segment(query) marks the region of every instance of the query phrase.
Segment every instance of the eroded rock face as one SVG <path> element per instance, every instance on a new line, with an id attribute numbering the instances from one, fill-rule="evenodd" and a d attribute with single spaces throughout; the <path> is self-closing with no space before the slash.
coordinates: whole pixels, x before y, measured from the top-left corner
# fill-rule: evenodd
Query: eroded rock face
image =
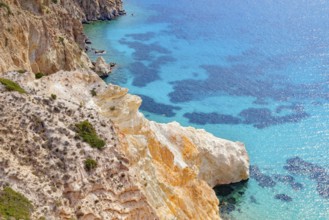
<path id="1" fill-rule="evenodd" d="M 122 9 L 122 1 L 120 0 L 97 0 L 91 1 L 79 0 L 75 0 L 75 1 L 80 7 L 84 13 L 84 15 L 85 15 L 83 19 L 84 21 L 103 20 L 109 20 L 123 13 L 124 13 Z"/>
<path id="2" fill-rule="evenodd" d="M 6 76 L 18 81 L 27 90 L 28 94 L 20 94 L 16 92 L 9 92 L 5 90 L 4 86 L 0 85 L 0 188 L 8 184 L 13 188 L 26 196 L 33 204 L 35 208 L 31 219 L 38 219 L 42 217 L 49 219 L 140 219 L 158 219 L 143 192 L 136 183 L 127 158 L 120 150 L 121 135 L 111 120 L 102 116 L 93 108 L 85 106 L 73 99 L 57 94 L 57 99 L 51 98 L 46 89 L 44 94 L 38 90 L 44 87 L 39 82 L 33 79 L 33 74 L 26 74 L 12 73 Z M 75 124 L 87 119 L 94 127 L 99 135 L 106 143 L 105 148 L 100 150 L 92 148 L 76 136 Z M 85 167 L 85 161 L 88 157 L 98 162 L 97 168 L 88 171 Z M 65 87 L 65 81 L 61 81 L 58 85 L 63 84 L 60 90 Z"/>
<path id="3" fill-rule="evenodd" d="M 219 219 L 218 201 L 211 187 L 217 184 L 236 182 L 249 177 L 249 163 L 247 154 L 243 144 L 217 138 L 203 130 L 181 127 L 178 123 L 162 124 L 149 121 L 138 111 L 142 101 L 139 97 L 129 94 L 127 89 L 112 85 L 107 85 L 93 72 L 88 70 L 92 65 L 89 59 L 84 52 L 86 39 L 83 33 L 81 22 L 109 19 L 123 13 L 121 0 L 57 0 L 2 0 L 8 7 L 0 7 L 0 75 L 18 82 L 28 93 L 7 92 L 4 86 L 0 85 L 0 188 L 9 183 L 13 189 L 22 193 L 33 202 L 35 208 L 32 219 L 43 217 L 50 219 L 186 219 Z M 90 121 L 106 144 L 103 150 L 94 149 L 77 137 L 74 124 L 86 120 Z M 87 171 L 84 162 L 89 158 L 96 160 L 98 164 L 97 168 Z M 37 80 L 32 72 L 57 73 Z M 12 72 L 1 74 L 7 70 L 25 69 L 30 71 L 24 73 Z M 104 60 L 99 59 L 99 66 L 104 69 Z M 63 70 L 85 69 L 81 71 L 63 71 Z"/>
<path id="4" fill-rule="evenodd" d="M 204 180 L 212 187 L 222 184 L 226 184 L 238 182 L 249 178 L 249 159 L 243 143 L 238 142 L 234 142 L 218 138 L 209 133 L 204 130 L 191 127 L 182 127 L 179 123 L 175 122 L 166 124 L 161 124 L 153 122 L 150 122 L 150 129 L 154 131 L 161 136 L 156 139 L 160 140 L 164 145 L 171 146 L 175 146 L 174 151 L 180 152 L 181 155 L 176 158 L 182 160 L 177 163 L 181 163 L 185 162 L 187 166 L 193 167 L 194 165 L 198 165 L 199 172 L 198 173 L 198 178 Z"/>
<path id="5" fill-rule="evenodd" d="M 49 0 L 3 0 L 2 2 L 8 6 L 9 10 L 5 7 L 0 7 L 0 46 L 0 72 L 24 69 L 31 71 L 35 73 L 40 72 L 48 74 L 63 70 L 87 69 L 93 66 L 85 53 L 85 38 L 81 21 L 104 19 L 110 19 L 118 15 L 122 7 L 121 0 L 99 0 L 83 1 L 79 0 L 71 1 L 58 0 L 57 2 Z"/>
<path id="6" fill-rule="evenodd" d="M 128 90 L 114 85 L 106 85 L 94 72 L 66 72 L 62 71 L 50 76 L 44 77 L 39 80 L 35 80 L 33 74 L 28 73 L 22 74 L 10 74 L 4 75 L 20 83 L 28 91 L 48 97 L 52 94 L 56 94 L 58 98 L 79 104 L 90 111 L 94 111 L 103 117 L 112 121 L 120 133 L 116 135 L 117 141 L 117 148 L 129 161 L 129 174 L 140 191 L 156 215 L 161 219 L 219 219 L 218 201 L 211 187 L 215 185 L 236 182 L 249 178 L 249 159 L 243 144 L 217 138 L 203 130 L 182 127 L 177 123 L 161 124 L 149 121 L 138 111 L 141 101 L 139 97 L 129 94 Z M 96 91 L 96 97 L 91 94 L 91 90 Z"/>

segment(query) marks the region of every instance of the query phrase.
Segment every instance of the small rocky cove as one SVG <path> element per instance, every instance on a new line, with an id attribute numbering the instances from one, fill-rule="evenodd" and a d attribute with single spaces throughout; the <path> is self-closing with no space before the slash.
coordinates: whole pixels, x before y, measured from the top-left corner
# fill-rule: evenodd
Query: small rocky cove
<path id="1" fill-rule="evenodd" d="M 234 195 L 219 202 L 215 192 L 223 195 L 223 190 L 211 189 L 218 185 L 236 183 L 249 178 L 249 159 L 244 144 L 218 138 L 203 130 L 190 127 L 183 127 L 177 122 L 163 124 L 147 120 L 139 110 L 142 100 L 139 96 L 128 94 L 128 89 L 106 83 L 100 78 L 108 75 L 114 67 L 115 63 L 108 63 L 100 56 L 93 64 L 84 51 L 90 43 L 83 32 L 82 23 L 89 23 L 95 20 L 108 20 L 125 13 L 120 0 L 65 1 L 43 0 L 22 1 L 18 0 L 0 0 L 0 37 L 6 41 L 0 43 L 0 217 L 15 219 L 80 219 L 84 220 L 109 219 L 220 219 L 219 208 L 228 211 L 234 208 L 234 203 L 238 202 Z M 243 193 L 243 182 L 242 185 L 224 186 L 230 190 L 232 186 L 239 193 Z M 17 203 L 6 203 L 7 198 L 16 198 Z M 94 52 L 100 54 L 107 52 L 98 49 Z"/>

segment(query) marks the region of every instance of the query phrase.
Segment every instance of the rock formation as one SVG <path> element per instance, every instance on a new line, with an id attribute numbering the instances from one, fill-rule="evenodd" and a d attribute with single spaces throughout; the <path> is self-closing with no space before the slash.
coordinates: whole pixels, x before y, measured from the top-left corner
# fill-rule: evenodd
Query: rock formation
<path id="1" fill-rule="evenodd" d="M 122 13 L 122 5 L 121 0 L 93 0 L 89 1 L 77 0 L 70 1 L 58 0 L 1 0 L 0 15 L 0 56 L 0 72 L 24 69 L 31 71 L 35 73 L 40 72 L 47 74 L 53 73 L 62 70 L 72 70 L 82 68 L 86 69 L 92 66 L 90 61 L 85 52 L 85 37 L 81 21 L 85 21 L 101 19 L 110 19 Z"/>
<path id="2" fill-rule="evenodd" d="M 96 61 L 94 69 L 97 74 L 101 77 L 107 77 L 111 71 L 111 68 L 110 64 L 107 64 L 103 57 L 98 57 Z"/>
<path id="3" fill-rule="evenodd" d="M 120 135 L 111 120 L 102 116 L 98 112 L 83 106 L 78 103 L 58 97 L 54 99 L 49 95 L 42 95 L 32 87 L 24 87 L 29 94 L 20 94 L 16 92 L 8 92 L 0 85 L 0 163 L 0 187 L 10 183 L 12 188 L 22 193 L 31 201 L 35 208 L 31 219 L 38 219 L 42 217 L 50 219 L 158 219 L 131 175 L 128 159 L 119 151 Z M 91 148 L 88 144 L 76 137 L 75 124 L 87 119 L 106 142 L 105 148 L 101 150 Z M 86 170 L 84 162 L 89 158 L 95 159 L 98 165 L 93 171 Z M 24 81 L 31 85 L 32 81 Z"/>
<path id="4" fill-rule="evenodd" d="M 99 20 L 109 20 L 119 15 L 121 15 L 125 13 L 122 9 L 122 1 L 120 0 L 97 0 L 91 1 L 79 0 L 75 0 L 75 2 L 79 5 L 82 10 L 84 15 L 82 20 L 83 22 Z"/>
<path id="5" fill-rule="evenodd" d="M 83 33 L 81 22 L 100 19 L 110 19 L 122 13 L 121 0 L 74 0 L 70 1 L 58 0 L 0 0 L 0 54 L 0 78 L 10 79 L 20 84 L 25 89 L 26 94 L 8 90 L 0 81 L 0 191 L 7 185 L 27 197 L 34 206 L 32 219 L 98 219 L 219 219 L 218 201 L 211 187 L 247 179 L 249 175 L 249 159 L 243 144 L 217 138 L 203 130 L 181 127 L 178 123 L 160 124 L 146 119 L 139 111 L 142 100 L 137 96 L 129 94 L 127 89 L 114 85 L 106 85 L 97 74 L 89 69 L 92 65 L 84 51 L 86 39 Z M 87 120 L 92 124 L 96 132 L 105 143 L 105 149 L 94 149 L 77 134 L 76 124 Z M 48 76 L 39 73 L 40 80 L 34 76 L 38 71 L 46 74 L 55 73 Z M 87 167 L 87 161 L 91 161 L 91 165 Z"/>
<path id="6" fill-rule="evenodd" d="M 104 214 L 98 206 L 94 206 L 81 213 L 75 207 L 80 207 L 92 198 L 104 207 L 115 206 L 124 207 L 119 201 L 114 205 L 106 199 L 107 203 L 100 200 L 98 192 L 93 189 L 100 187 L 104 193 L 100 198 L 106 198 L 108 188 L 112 188 L 114 183 L 105 177 L 114 172 L 111 168 L 111 160 L 105 158 L 117 158 L 118 162 L 124 163 L 125 176 L 129 179 L 124 181 L 117 179 L 117 183 L 129 188 L 132 183 L 140 196 L 137 201 L 148 205 L 141 210 L 141 215 L 149 216 L 153 215 L 161 219 L 219 219 L 218 201 L 211 187 L 215 185 L 239 181 L 248 178 L 249 166 L 248 157 L 244 147 L 241 143 L 235 143 L 215 137 L 203 130 L 197 130 L 193 128 L 183 128 L 178 123 L 162 124 L 146 120 L 138 110 L 141 103 L 141 98 L 129 94 L 127 90 L 114 85 L 106 85 L 95 73 L 75 71 L 76 72 L 60 72 L 37 80 L 32 73 L 8 73 L 3 76 L 9 78 L 21 84 L 28 93 L 27 95 L 13 95 L 25 100 L 9 117 L 25 119 L 23 105 L 31 110 L 35 108 L 39 113 L 32 111 L 31 115 L 41 115 L 39 121 L 47 123 L 49 119 L 54 123 L 58 120 L 58 125 L 48 125 L 50 131 L 28 130 L 21 128 L 14 128 L 23 122 L 19 121 L 6 130 L 21 130 L 23 140 L 9 139 L 13 146 L 18 146 L 34 136 L 40 136 L 40 149 L 45 150 L 41 157 L 59 149 L 53 160 L 52 164 L 60 160 L 65 164 L 73 164 L 65 170 L 57 169 L 56 176 L 68 174 L 72 177 L 59 183 L 56 196 L 50 195 L 46 199 L 62 197 L 67 199 L 66 204 L 70 205 L 65 216 L 69 216 L 73 213 L 82 219 L 89 219 L 82 216 L 92 216 L 103 219 L 111 214 Z M 79 140 L 72 140 L 74 134 L 71 124 L 86 119 L 91 120 L 100 134 L 110 142 L 110 146 L 101 152 L 91 149 Z M 95 173 L 89 174 L 83 170 L 82 162 L 87 157 L 98 158 L 100 164 Z M 11 172 L 20 173 L 34 173 L 39 164 L 28 163 L 26 169 L 20 170 L 11 164 Z M 16 184 L 18 189 L 23 189 L 27 185 L 37 184 L 22 177 Z M 11 93 L 4 91 L 2 105 L 10 111 L 12 107 L 6 97 L 12 97 Z M 42 204 L 44 196 L 26 193 L 37 204 Z M 64 126 L 67 138 L 56 131 L 59 125 Z M 56 94 L 56 102 L 49 101 L 51 94 Z M 41 182 L 45 177 L 41 174 L 34 180 Z M 125 198 L 135 197 L 134 193 L 127 193 Z M 47 143 L 51 145 L 44 148 L 42 143 Z M 29 143 L 25 143 L 24 148 L 29 149 Z M 54 169 L 46 166 L 42 170 Z M 115 196 L 121 195 L 120 192 L 114 192 Z M 23 152 L 22 157 L 30 157 Z M 77 158 L 72 157 L 80 151 Z M 93 181 L 97 182 L 97 186 L 93 186 Z M 74 193 L 66 195 L 72 189 Z M 58 110 L 53 110 L 57 104 Z M 49 203 L 44 206 L 52 207 Z M 93 89 L 97 95 L 91 93 Z M 33 103 L 40 104 L 34 107 Z M 3 142 L 5 146 L 9 142 Z M 19 157 L 15 154 L 13 158 Z M 119 217 L 125 219 L 124 215 Z"/>

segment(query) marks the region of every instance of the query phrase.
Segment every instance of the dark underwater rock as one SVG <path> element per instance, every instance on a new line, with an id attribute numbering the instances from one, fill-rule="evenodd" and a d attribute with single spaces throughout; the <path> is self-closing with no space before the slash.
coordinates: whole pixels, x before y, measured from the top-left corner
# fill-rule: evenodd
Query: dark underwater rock
<path id="1" fill-rule="evenodd" d="M 258 203 L 255 197 L 254 196 L 250 196 L 250 202 L 255 204 L 259 204 Z"/>
<path id="2" fill-rule="evenodd" d="M 304 188 L 302 184 L 300 183 L 294 182 L 289 185 L 293 188 L 292 189 L 296 190 L 300 190 Z"/>
<path id="3" fill-rule="evenodd" d="M 231 194 L 234 190 L 230 185 L 222 185 L 220 186 L 216 186 L 214 189 L 217 195 L 222 196 L 227 196 Z"/>
<path id="4" fill-rule="evenodd" d="M 291 202 L 292 200 L 293 199 L 289 196 L 285 194 L 276 194 L 275 197 L 275 199 L 280 200 L 286 202 Z"/>
<path id="5" fill-rule="evenodd" d="M 228 203 L 224 203 L 220 205 L 220 209 L 221 213 L 226 214 L 228 214 L 235 210 L 235 205 L 233 204 Z"/>
<path id="6" fill-rule="evenodd" d="M 311 180 L 315 180 L 317 183 L 317 193 L 324 198 L 329 198 L 329 174 L 326 169 L 322 167 L 304 160 L 299 157 L 294 157 L 287 160 L 284 169 L 288 170 L 291 173 L 297 175 L 301 175 L 306 176 Z M 293 186 L 297 189 L 303 186 L 297 184 Z"/>
<path id="7" fill-rule="evenodd" d="M 268 187 L 270 188 L 275 186 L 276 184 L 276 182 L 268 175 L 261 173 L 260 169 L 256 165 L 252 165 L 251 167 L 250 165 L 250 178 L 255 179 L 258 183 L 259 186 L 264 187 Z"/>
<path id="8" fill-rule="evenodd" d="M 284 183 L 290 183 L 294 182 L 294 178 L 293 176 L 287 175 L 286 175 L 277 174 L 273 176 L 276 181 Z"/>

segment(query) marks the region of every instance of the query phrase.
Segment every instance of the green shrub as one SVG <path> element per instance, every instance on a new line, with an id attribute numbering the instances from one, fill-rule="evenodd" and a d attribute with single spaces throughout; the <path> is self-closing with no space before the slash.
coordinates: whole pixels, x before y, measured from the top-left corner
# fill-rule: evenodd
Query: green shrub
<path id="1" fill-rule="evenodd" d="M 89 158 L 84 161 L 85 167 L 85 169 L 89 171 L 96 168 L 97 166 L 97 161 L 96 161 L 93 159 Z"/>
<path id="2" fill-rule="evenodd" d="M 60 36 L 58 39 L 58 42 L 64 44 L 64 38 Z"/>
<path id="3" fill-rule="evenodd" d="M 54 100 L 58 99 L 57 98 L 57 95 L 53 94 L 51 94 L 51 98 Z"/>
<path id="4" fill-rule="evenodd" d="M 35 78 L 38 79 L 43 78 L 41 77 L 46 76 L 42 73 L 40 72 L 35 74 Z"/>
<path id="5" fill-rule="evenodd" d="M 7 12 L 7 15 L 12 15 L 13 14 L 10 8 L 6 3 L 0 2 L 0 8 L 6 8 Z"/>
<path id="6" fill-rule="evenodd" d="M 90 146 L 94 148 L 101 149 L 105 146 L 105 141 L 99 138 L 95 130 L 91 124 L 86 120 L 84 121 L 79 123 L 75 125 L 76 129 L 77 129 L 77 133 L 83 140 L 83 141 L 87 142 Z"/>
<path id="7" fill-rule="evenodd" d="M 23 88 L 22 89 L 20 85 L 15 82 L 12 81 L 8 79 L 2 78 L 0 78 L 0 83 L 5 86 L 8 91 L 16 91 L 20 93 L 26 93 L 26 92 Z"/>
<path id="8" fill-rule="evenodd" d="M 33 207 L 30 201 L 23 195 L 15 191 L 9 187 L 5 187 L 0 193 L 0 216 L 4 219 L 8 219 L 12 217 L 16 219 L 20 219 L 29 220 Z"/>
<path id="9" fill-rule="evenodd" d="M 28 71 L 21 69 L 23 70 L 18 70 L 17 72 L 21 74 L 25 73 L 26 72 Z"/>
<path id="10" fill-rule="evenodd" d="M 53 3 L 56 4 L 58 3 L 58 0 L 52 0 Z"/>
<path id="11" fill-rule="evenodd" d="M 112 111 L 116 110 L 115 109 L 115 106 L 111 106 L 110 109 Z"/>
<path id="12" fill-rule="evenodd" d="M 96 96 L 97 96 L 97 91 L 96 93 L 95 88 L 93 88 L 90 92 L 93 97 Z"/>

